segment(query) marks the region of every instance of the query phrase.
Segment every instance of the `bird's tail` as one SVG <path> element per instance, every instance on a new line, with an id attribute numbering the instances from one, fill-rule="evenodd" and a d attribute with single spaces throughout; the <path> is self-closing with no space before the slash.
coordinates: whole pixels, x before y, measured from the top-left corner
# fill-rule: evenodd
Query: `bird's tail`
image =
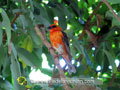
<path id="1" fill-rule="evenodd" d="M 67 61 L 68 69 L 69 74 L 71 75 L 72 73 L 76 73 L 76 70 L 73 64 L 72 63 Z"/>

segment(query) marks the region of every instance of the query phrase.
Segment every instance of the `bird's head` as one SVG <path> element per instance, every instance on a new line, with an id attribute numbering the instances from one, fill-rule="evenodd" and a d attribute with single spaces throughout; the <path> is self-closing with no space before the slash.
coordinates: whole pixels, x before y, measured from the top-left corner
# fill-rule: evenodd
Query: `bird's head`
<path id="1" fill-rule="evenodd" d="M 49 32 L 57 31 L 61 31 L 61 29 L 58 25 L 54 24 L 51 25 L 47 28 L 51 31 Z"/>

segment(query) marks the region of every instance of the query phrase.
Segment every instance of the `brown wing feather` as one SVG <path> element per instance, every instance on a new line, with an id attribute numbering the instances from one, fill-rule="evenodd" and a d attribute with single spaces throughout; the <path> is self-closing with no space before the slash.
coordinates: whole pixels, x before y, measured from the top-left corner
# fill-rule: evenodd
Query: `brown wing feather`
<path id="1" fill-rule="evenodd" d="M 67 52 L 69 56 L 70 61 L 71 59 L 71 57 L 69 44 L 69 40 L 66 34 L 66 32 L 65 34 L 62 30 L 63 38 L 63 42 L 66 48 Z"/>

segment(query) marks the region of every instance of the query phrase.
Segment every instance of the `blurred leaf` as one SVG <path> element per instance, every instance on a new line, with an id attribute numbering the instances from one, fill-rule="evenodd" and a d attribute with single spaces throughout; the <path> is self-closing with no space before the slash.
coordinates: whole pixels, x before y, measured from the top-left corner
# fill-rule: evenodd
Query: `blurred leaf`
<path id="1" fill-rule="evenodd" d="M 34 30 L 30 30 L 30 34 L 33 42 L 37 45 L 40 46 L 38 45 L 42 45 L 42 42 L 38 35 L 36 34 Z"/>
<path id="2" fill-rule="evenodd" d="M 84 48 L 84 53 L 86 58 L 87 64 L 88 65 L 90 65 L 93 69 L 93 64 L 86 50 Z"/>
<path id="3" fill-rule="evenodd" d="M 120 88 L 118 87 L 114 87 L 116 86 L 112 87 L 108 87 L 108 90 L 120 90 Z"/>
<path id="4" fill-rule="evenodd" d="M 15 58 L 17 61 L 17 52 L 15 47 L 13 43 L 10 44 L 12 44 L 11 47 L 12 45 L 12 50 Z"/>
<path id="5" fill-rule="evenodd" d="M 24 40 L 24 41 L 21 47 L 25 49 L 30 52 L 32 52 L 33 48 L 33 44 L 30 36 L 27 36 Z M 26 66 L 26 65 L 22 59 L 20 58 L 19 59 L 19 60 L 22 64 L 24 69 Z"/>
<path id="6" fill-rule="evenodd" d="M 12 73 L 12 75 L 14 82 L 14 89 L 17 90 L 25 90 L 25 87 L 22 86 L 18 84 L 17 79 L 20 75 L 21 72 L 19 72 L 19 68 L 17 62 L 16 63 L 15 58 L 12 53 L 11 58 L 11 64 L 10 68 Z"/>
<path id="7" fill-rule="evenodd" d="M 34 1 L 30 0 L 30 2 L 31 10 L 34 11 L 33 2 Z"/>
<path id="8" fill-rule="evenodd" d="M 5 56 L 4 47 L 2 46 L 0 46 L 0 68 L 1 66 L 2 65 L 5 58 Z"/>
<path id="9" fill-rule="evenodd" d="M 115 4 L 119 4 L 120 2 L 120 0 L 106 0 L 110 3 Z"/>
<path id="10" fill-rule="evenodd" d="M 34 2 L 34 5 L 38 8 L 40 9 L 40 15 L 35 15 L 35 17 L 36 21 L 37 21 L 41 24 L 43 24 L 47 27 L 51 24 L 49 18 L 47 11 L 46 13 L 46 8 L 41 7 L 43 6 L 37 5 L 39 4 Z M 39 18 L 39 19 L 38 20 L 38 18 Z"/>
<path id="11" fill-rule="evenodd" d="M 36 56 L 39 60 L 39 63 L 38 64 L 40 71 L 42 68 L 42 56 L 41 58 L 42 52 L 42 48 L 34 48 L 33 52 L 32 52 L 34 56 L 35 54 L 35 58 Z"/>
<path id="12" fill-rule="evenodd" d="M 44 68 L 42 68 L 41 72 L 49 76 L 53 76 L 52 75 L 53 70 L 48 69 Z"/>
<path id="13" fill-rule="evenodd" d="M 47 55 L 46 53 L 48 64 L 51 68 L 53 63 L 54 65 L 54 60 L 50 53 L 48 53 Z"/>
<path id="14" fill-rule="evenodd" d="M 70 46 L 70 49 L 72 57 L 76 58 L 76 55 L 77 53 L 74 47 L 72 46 Z"/>
<path id="15" fill-rule="evenodd" d="M 74 74 L 79 76 L 80 75 L 84 75 L 84 73 L 86 69 L 86 67 L 82 64 L 81 63 L 79 68 L 77 68 L 77 72 L 78 73 Z"/>
<path id="16" fill-rule="evenodd" d="M 28 35 L 25 39 L 21 47 L 26 49 L 27 51 L 32 52 L 33 48 L 33 43 L 30 36 Z"/>
<path id="17" fill-rule="evenodd" d="M 88 3 L 91 5 L 95 3 L 95 0 L 88 0 Z"/>
<path id="18" fill-rule="evenodd" d="M 3 67 L 2 74 L 5 78 L 6 77 L 10 76 L 11 73 L 10 68 L 10 60 L 8 56 L 6 54 L 6 56 L 3 62 Z"/>
<path id="19" fill-rule="evenodd" d="M 112 25 L 113 26 L 115 26 L 120 25 L 120 21 L 119 21 L 114 17 L 113 16 Z M 117 16 L 120 18 L 120 12 L 118 12 Z"/>
<path id="20" fill-rule="evenodd" d="M 107 57 L 111 66 L 112 66 L 113 73 L 116 73 L 117 71 L 117 70 L 114 60 L 115 62 L 115 58 L 110 54 L 112 53 L 107 52 L 109 51 L 103 50 Z"/>
<path id="21" fill-rule="evenodd" d="M 2 87 L 2 90 L 9 90 L 13 89 L 11 83 L 6 80 L 2 81 L 0 79 L 0 90 L 1 90 Z"/>
<path id="22" fill-rule="evenodd" d="M 55 90 L 64 90 L 63 87 L 59 87 Z"/>
<path id="23" fill-rule="evenodd" d="M 17 48 L 17 50 L 19 58 L 21 58 L 24 62 L 26 65 L 33 67 L 33 66 L 37 66 L 37 68 L 39 68 L 41 64 L 40 59 L 39 61 L 38 57 L 33 54 L 22 48 Z"/>
<path id="24" fill-rule="evenodd" d="M 70 0 L 67 2 L 70 2 L 73 12 L 75 13 L 77 17 L 81 17 L 82 15 L 77 4 L 77 1 Z"/>
<path id="25" fill-rule="evenodd" d="M 41 90 L 43 88 L 39 85 L 35 85 L 33 89 L 32 87 L 32 90 Z"/>
<path id="26" fill-rule="evenodd" d="M 65 30 L 65 32 L 70 40 L 71 39 L 73 38 L 71 37 L 75 36 L 73 34 L 73 30 Z"/>
<path id="27" fill-rule="evenodd" d="M 8 45 L 10 43 L 11 35 L 11 24 L 7 14 L 1 7 L 0 9 L 2 9 L 2 13 L 1 14 L 3 19 L 2 24 L 3 27 L 5 27 L 6 35 L 7 33 Z"/>
<path id="28" fill-rule="evenodd" d="M 23 27 L 24 31 L 28 25 L 29 26 L 28 22 L 27 21 L 27 20 L 24 15 L 20 15 L 17 19 L 16 22 L 20 24 L 19 25 Z"/>
<path id="29" fill-rule="evenodd" d="M 67 24 L 65 16 L 64 10 L 61 6 L 61 5 L 58 4 L 56 8 L 52 8 L 55 13 L 56 17 L 57 15 L 59 19 L 58 21 L 59 25 L 62 29 L 63 30 L 65 30 L 67 28 Z M 64 13 L 61 13 L 62 12 Z"/>
<path id="30" fill-rule="evenodd" d="M 104 53 L 104 58 L 103 56 L 104 60 L 103 58 L 104 61 L 102 62 L 103 64 L 103 68 L 102 73 L 104 73 L 108 71 L 109 69 L 108 68 L 110 64 L 110 63 L 106 55 Z"/>
<path id="31" fill-rule="evenodd" d="M 74 47 L 83 54 L 85 55 L 84 51 L 84 47 L 81 45 L 80 41 L 78 41 L 76 37 L 73 37 L 73 41 L 72 42 Z"/>
<path id="32" fill-rule="evenodd" d="M 67 28 L 67 24 L 66 19 L 64 15 L 63 16 L 61 15 L 60 14 L 58 22 L 60 27 L 63 29 L 61 30 L 65 30 Z"/>

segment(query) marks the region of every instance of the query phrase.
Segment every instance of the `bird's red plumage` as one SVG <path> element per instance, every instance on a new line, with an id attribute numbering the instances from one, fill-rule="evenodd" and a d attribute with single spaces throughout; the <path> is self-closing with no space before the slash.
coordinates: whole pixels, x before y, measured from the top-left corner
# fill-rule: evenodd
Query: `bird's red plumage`
<path id="1" fill-rule="evenodd" d="M 51 28 L 50 31 L 50 39 L 52 47 L 56 49 L 59 54 L 62 54 L 62 56 L 71 67 L 74 68 L 74 67 L 70 65 L 72 65 L 70 61 L 71 60 L 70 56 L 70 52 L 68 52 L 67 48 L 68 48 L 65 43 L 69 44 L 67 43 L 69 42 L 65 39 L 67 41 L 62 40 L 67 37 L 64 36 L 65 33 L 63 33 L 62 29 L 58 26 L 54 24 L 53 24 L 51 25 L 50 26 L 50 27 L 54 27 L 55 28 Z M 75 72 L 77 71 L 72 71 Z"/>

